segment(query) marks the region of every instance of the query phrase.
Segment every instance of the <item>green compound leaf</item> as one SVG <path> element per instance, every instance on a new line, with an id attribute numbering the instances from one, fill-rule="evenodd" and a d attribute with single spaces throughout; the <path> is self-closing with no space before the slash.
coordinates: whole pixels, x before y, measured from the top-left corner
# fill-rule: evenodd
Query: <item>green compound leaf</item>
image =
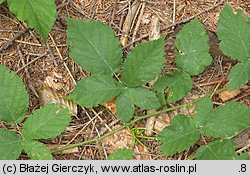
<path id="1" fill-rule="evenodd" d="M 21 153 L 22 149 L 21 145 L 21 141 L 22 141 L 18 135 L 14 132 L 4 129 L 0 129 L 0 160 L 14 160 L 18 158 Z"/>
<path id="2" fill-rule="evenodd" d="M 160 107 L 160 102 L 159 104 L 158 98 L 157 98 L 155 93 L 145 88 L 141 88 L 142 87 L 138 88 L 128 88 L 128 92 L 129 96 L 134 104 L 138 106 L 143 109 L 155 109 Z"/>
<path id="3" fill-rule="evenodd" d="M 196 159 L 203 160 L 231 160 L 240 159 L 235 152 L 235 146 L 237 145 L 230 140 L 217 140 L 213 142 L 212 142 L 207 145 L 203 146 L 200 147 L 195 155 Z"/>
<path id="4" fill-rule="evenodd" d="M 117 97 L 116 106 L 118 115 L 121 120 L 126 123 L 127 122 L 131 119 L 135 109 L 134 105 L 136 105 L 143 109 L 155 109 L 160 107 L 160 104 L 157 97 L 155 93 L 145 88 L 140 88 L 129 88 L 125 89 L 123 93 Z"/>
<path id="5" fill-rule="evenodd" d="M 125 84 L 130 87 L 136 87 L 146 83 L 154 79 L 159 75 L 162 68 L 164 64 L 165 57 L 164 48 L 164 42 L 165 36 L 162 36 L 160 39 L 141 44 L 133 49 L 128 55 L 126 60 L 124 64 L 123 70 L 124 70 L 121 75 L 121 81 Z"/>
<path id="6" fill-rule="evenodd" d="M 46 147 L 47 146 L 39 142 L 35 141 L 24 140 L 22 143 L 23 148 L 30 158 L 30 159 L 35 160 L 52 160 L 52 156 L 50 150 Z"/>
<path id="7" fill-rule="evenodd" d="M 191 77 L 187 74 L 182 72 L 175 72 L 171 75 L 165 75 L 163 76 L 155 83 L 154 90 L 158 91 L 162 91 L 167 87 L 169 88 L 165 91 L 168 92 L 168 97 L 167 101 L 169 102 L 173 102 L 179 100 L 185 96 L 192 88 L 192 81 Z"/>
<path id="8" fill-rule="evenodd" d="M 7 67 L 2 65 L 0 65 L 0 115 L 0 119 L 9 123 L 16 123 L 20 122 L 23 118 L 28 108 L 29 103 L 27 91 L 26 92 L 25 86 L 21 78 L 14 72 L 9 72 Z"/>
<path id="9" fill-rule="evenodd" d="M 133 157 L 133 153 L 131 149 L 123 148 L 122 149 L 118 149 L 117 151 L 113 153 L 108 156 L 108 160 L 131 160 Z"/>
<path id="10" fill-rule="evenodd" d="M 161 133 L 157 136 L 157 138 L 162 144 L 160 148 L 162 154 L 166 156 L 168 156 L 178 153 L 176 152 L 181 152 L 187 149 L 193 145 L 194 145 L 196 141 L 200 138 L 200 133 L 198 129 L 196 127 L 192 119 L 189 118 L 183 115 L 178 115 L 171 120 L 172 125 L 170 126 L 165 127 Z"/>
<path id="11" fill-rule="evenodd" d="M 67 20 L 68 24 L 67 34 L 68 36 L 67 43 L 70 47 L 69 53 L 73 60 L 78 64 L 84 69 L 90 72 L 98 74 L 104 73 L 109 75 L 109 73 L 114 74 L 120 68 L 122 61 L 122 52 L 120 44 L 116 36 L 114 31 L 108 26 L 97 21 L 90 20 L 86 22 L 80 20 L 68 18 Z"/>
<path id="12" fill-rule="evenodd" d="M 209 53 L 209 48 L 210 48 L 208 35 L 207 34 L 204 28 L 197 18 L 193 20 L 188 24 L 183 27 L 181 31 L 177 34 L 176 41 L 176 45 L 178 49 L 178 51 L 176 51 L 176 65 L 191 75 L 196 75 L 204 71 L 205 67 L 209 65 L 211 63 L 212 59 Z"/>
<path id="13" fill-rule="evenodd" d="M 36 29 L 42 37 L 45 42 L 47 37 L 47 36 L 53 25 L 56 19 L 56 6 L 54 0 L 8 0 L 9 7 L 10 11 L 14 13 L 18 19 L 27 22 L 28 26 Z"/>
<path id="14" fill-rule="evenodd" d="M 129 122 L 134 113 L 135 109 L 133 101 L 131 99 L 128 94 L 128 91 L 125 90 L 123 93 L 116 98 L 116 106 L 117 114 L 121 120 L 125 123 Z"/>
<path id="15" fill-rule="evenodd" d="M 229 81 L 229 89 L 230 91 L 239 89 L 242 85 L 247 83 L 250 78 L 250 61 L 247 60 L 247 61 L 242 62 L 233 67 L 233 68 L 230 72 L 229 77 L 228 75 Z"/>
<path id="16" fill-rule="evenodd" d="M 70 114 L 68 110 L 69 109 L 63 109 L 55 104 L 50 104 L 45 106 L 40 109 L 33 111 L 33 114 L 28 117 L 23 126 L 22 136 L 27 140 L 53 138 L 60 134 L 60 133 L 64 131 L 69 124 L 70 120 Z"/>
<path id="17" fill-rule="evenodd" d="M 75 88 L 69 97 L 69 98 L 73 98 L 76 103 L 84 107 L 90 108 L 93 107 L 98 106 L 98 104 L 104 103 L 116 96 L 120 94 L 123 90 L 123 88 L 119 85 L 117 81 L 113 79 L 110 75 L 94 74 L 84 79 L 80 80 Z"/>
<path id="18" fill-rule="evenodd" d="M 242 14 L 242 11 L 239 11 L 236 15 L 233 10 L 229 4 L 225 4 L 224 8 L 223 9 L 220 14 L 218 24 L 218 37 L 220 41 L 221 39 L 220 46 L 221 50 L 227 55 L 231 57 L 232 59 L 236 59 L 242 62 L 247 60 L 250 56 L 250 22 L 249 24 Z"/>
<path id="19" fill-rule="evenodd" d="M 210 113 L 206 123 L 205 124 L 202 130 L 206 136 L 212 136 L 216 138 L 228 139 L 229 138 L 234 136 L 246 128 L 250 125 L 250 109 L 247 105 L 241 104 L 237 102 L 229 102 L 222 106 L 221 106 L 217 108 L 212 112 L 214 113 Z"/>
<path id="20" fill-rule="evenodd" d="M 197 105 L 195 107 L 194 117 L 193 119 L 196 124 L 197 128 L 203 128 L 207 120 L 208 122 L 209 120 L 209 119 L 211 115 L 210 115 L 213 111 L 213 106 L 212 101 L 209 97 L 206 97 L 202 98 L 202 99 L 198 101 Z"/>

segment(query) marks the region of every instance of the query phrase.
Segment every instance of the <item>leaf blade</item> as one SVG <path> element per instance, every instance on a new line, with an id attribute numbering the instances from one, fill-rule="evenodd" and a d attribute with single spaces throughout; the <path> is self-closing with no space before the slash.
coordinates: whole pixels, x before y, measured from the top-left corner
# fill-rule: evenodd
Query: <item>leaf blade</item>
<path id="1" fill-rule="evenodd" d="M 149 90 L 145 88 L 139 87 L 137 88 L 129 88 L 127 89 L 129 96 L 134 104 L 140 107 L 140 108 L 147 109 L 155 109 L 160 107 L 160 104 L 157 97 L 156 98 L 156 94 L 150 90 Z"/>
<path id="2" fill-rule="evenodd" d="M 192 81 L 191 77 L 187 74 L 183 72 L 175 72 L 171 75 L 165 75 L 158 79 L 154 86 L 154 90 L 162 91 L 163 90 L 167 87 L 169 88 L 165 91 L 169 93 L 167 98 L 168 102 L 173 102 L 179 100 L 185 96 L 192 88 Z"/>
<path id="3" fill-rule="evenodd" d="M 220 47 L 223 52 L 224 53 L 229 56 L 233 59 L 236 59 L 242 62 L 247 60 L 249 58 L 250 54 L 250 23 L 247 23 L 247 20 L 243 17 L 242 12 L 243 11 L 239 11 L 236 15 L 234 12 L 232 8 L 229 4 L 226 3 L 223 9 L 220 14 L 218 24 L 218 36 L 221 41 L 220 43 Z"/>
<path id="4" fill-rule="evenodd" d="M 21 78 L 14 72 L 9 72 L 7 67 L 2 65 L 0 65 L 0 100 L 1 98 L 0 105 L 0 119 L 9 123 L 16 123 L 20 122 L 23 118 L 28 108 L 29 100 L 28 95 L 23 82 Z"/>
<path id="5" fill-rule="evenodd" d="M 176 63 L 177 67 L 181 68 L 185 71 L 189 73 L 191 75 L 196 75 L 204 71 L 205 67 L 209 65 L 212 61 L 212 59 L 209 53 L 209 39 L 204 28 L 197 18 L 193 19 L 189 24 L 185 25 L 177 35 L 176 38 L 176 45 L 178 49 L 178 51 L 176 51 Z"/>
<path id="6" fill-rule="evenodd" d="M 165 127 L 162 132 L 158 134 L 157 138 L 162 144 L 160 148 L 162 154 L 166 156 L 169 156 L 177 153 L 187 149 L 193 145 L 194 145 L 196 141 L 200 138 L 200 134 L 198 130 L 192 120 L 187 117 L 183 115 L 178 115 L 171 119 L 171 121 L 172 125 L 170 126 Z"/>
<path id="7" fill-rule="evenodd" d="M 35 141 L 24 140 L 22 143 L 23 148 L 30 158 L 30 159 L 35 160 L 52 160 L 52 156 L 50 150 L 46 147 L 47 146 L 39 142 Z"/>
<path id="8" fill-rule="evenodd" d="M 93 74 L 93 75 L 79 81 L 77 85 L 69 97 L 71 98 L 72 97 L 76 103 L 84 107 L 89 107 L 87 108 L 93 107 L 106 102 L 116 96 L 120 94 L 123 90 L 123 89 L 118 83 L 118 82 L 108 75 L 97 74 Z"/>
<path id="9" fill-rule="evenodd" d="M 111 154 L 108 156 L 108 160 L 131 160 L 133 156 L 133 153 L 131 149 L 124 148 L 120 148 L 122 149 L 119 149 L 115 152 Z"/>
<path id="10" fill-rule="evenodd" d="M 249 126 L 250 122 L 250 108 L 243 104 L 242 104 L 235 102 L 229 102 L 222 106 L 221 106 L 215 109 L 213 113 L 210 113 L 210 117 L 207 120 L 202 130 L 206 136 L 212 136 L 216 138 L 228 139 L 229 138 L 234 136 Z"/>
<path id="11" fill-rule="evenodd" d="M 116 102 L 117 114 L 121 120 L 125 123 L 129 122 L 129 121 L 132 117 L 134 113 L 135 109 L 134 104 L 128 94 L 126 90 L 124 92 L 117 97 Z"/>
<path id="12" fill-rule="evenodd" d="M 207 145 L 200 147 L 197 151 L 195 155 L 196 158 L 200 160 L 230 160 L 237 159 L 238 157 L 234 151 L 235 145 L 232 141 L 228 140 L 217 140 L 212 142 Z"/>
<path id="13" fill-rule="evenodd" d="M 114 74 L 120 67 L 122 60 L 122 51 L 118 40 L 115 35 L 115 32 L 109 27 L 99 22 L 91 20 L 86 22 L 79 20 L 68 18 L 67 21 L 68 22 L 67 35 L 68 35 L 67 44 L 70 45 L 69 55 L 73 58 L 73 60 L 86 70 L 93 73 L 98 74 L 104 73 L 105 74 Z"/>
<path id="14" fill-rule="evenodd" d="M 20 155 L 22 150 L 21 143 L 22 140 L 21 140 L 20 136 L 15 133 L 15 132 L 4 129 L 0 129 L 0 160 L 16 160 L 19 156 Z"/>
<path id="15" fill-rule="evenodd" d="M 197 127 L 199 128 L 203 128 L 206 124 L 206 123 L 209 119 L 210 115 L 213 111 L 213 106 L 212 101 L 209 97 L 205 97 L 198 101 L 198 102 L 195 107 L 194 117 L 193 119 L 196 124 Z"/>
<path id="16" fill-rule="evenodd" d="M 38 0 L 17 0 L 19 1 L 13 0 L 8 0 L 9 7 L 11 12 L 13 12 L 19 20 L 27 22 L 27 24 L 31 27 L 36 29 L 42 37 L 44 42 L 45 41 L 46 41 L 47 36 L 53 25 L 56 19 L 56 6 L 54 1 L 50 0 L 36 1 Z"/>
<path id="17" fill-rule="evenodd" d="M 239 63 L 233 67 L 233 68 L 230 72 L 228 77 L 229 81 L 229 89 L 230 91 L 234 90 L 238 90 L 242 85 L 247 83 L 250 79 L 250 61 L 245 61 L 241 63 Z"/>
<path id="18" fill-rule="evenodd" d="M 159 75 L 162 68 L 164 64 L 165 57 L 164 48 L 164 40 L 165 36 L 163 36 L 157 40 L 147 42 L 140 45 L 134 48 L 128 55 L 123 67 L 123 71 L 121 75 L 121 81 L 126 85 L 130 87 L 136 87 L 146 83 L 154 79 Z"/>
<path id="19" fill-rule="evenodd" d="M 33 114 L 28 117 L 23 126 L 22 136 L 27 140 L 38 139 L 54 138 L 55 137 L 65 130 L 65 129 L 69 124 L 70 120 L 70 114 L 68 110 L 66 108 L 64 109 L 54 104 L 50 104 L 48 105 L 43 107 L 37 110 L 33 111 Z"/>

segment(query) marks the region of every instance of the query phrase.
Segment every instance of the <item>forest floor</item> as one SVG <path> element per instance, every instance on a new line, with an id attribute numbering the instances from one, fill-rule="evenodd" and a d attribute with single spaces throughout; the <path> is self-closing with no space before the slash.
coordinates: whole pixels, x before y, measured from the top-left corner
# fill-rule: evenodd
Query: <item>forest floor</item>
<path id="1" fill-rule="evenodd" d="M 174 38 L 177 28 L 192 20 L 190 19 L 197 16 L 207 30 L 213 33 L 215 38 L 210 41 L 214 45 L 218 44 L 216 35 L 219 13 L 223 7 L 223 1 L 217 0 L 173 0 L 169 1 L 161 0 L 147 0 L 143 1 L 131 0 L 56 0 L 57 10 L 57 19 L 49 35 L 46 43 L 44 43 L 38 33 L 34 29 L 26 30 L 28 25 L 17 20 L 15 16 L 11 14 L 6 3 L 0 5 L 0 47 L 14 38 L 15 39 L 7 49 L 0 50 L 0 64 L 4 64 L 11 70 L 16 72 L 24 81 L 29 93 L 30 101 L 29 114 L 35 109 L 39 108 L 39 90 L 46 84 L 51 84 L 52 88 L 58 93 L 64 96 L 68 95 L 73 89 L 75 85 L 74 83 L 88 76 L 90 74 L 83 70 L 77 65 L 73 61 L 68 54 L 68 47 L 66 44 L 67 37 L 66 33 L 67 25 L 65 17 L 70 17 L 84 20 L 93 19 L 98 20 L 108 25 L 114 29 L 123 47 L 123 51 L 124 57 L 133 48 L 139 44 L 150 40 L 149 38 L 152 32 L 152 19 L 157 18 L 160 29 L 160 34 L 166 34 L 165 50 L 166 52 L 166 63 L 164 69 L 165 73 L 170 73 L 175 69 L 174 60 Z M 152 134 L 147 138 L 142 138 L 139 142 L 132 143 L 133 133 L 128 129 L 123 130 L 98 142 L 92 143 L 53 154 L 54 159 L 60 159 L 64 160 L 75 159 L 106 159 L 108 155 L 118 148 L 125 147 L 129 147 L 133 148 L 134 154 L 134 159 L 187 159 L 198 147 L 199 143 L 189 150 L 169 157 L 161 156 L 159 148 L 155 136 L 161 131 L 162 127 L 169 125 L 171 118 L 179 113 L 192 114 L 193 108 L 188 109 L 183 109 L 159 115 L 153 127 L 156 132 Z M 111 101 L 106 104 L 95 108 L 89 109 L 78 107 L 78 111 L 77 116 L 72 117 L 70 125 L 61 135 L 54 139 L 42 140 L 50 149 L 55 149 L 67 145 L 89 140 L 107 133 L 122 125 L 122 123 L 117 116 L 114 109 L 108 110 L 114 106 L 114 101 Z M 169 105 L 170 107 L 185 103 L 192 99 L 196 99 L 226 86 L 228 73 L 235 63 L 220 52 L 217 45 L 211 52 L 213 59 L 213 63 L 201 74 L 192 78 L 194 82 L 192 92 L 180 101 Z M 244 0 L 226 0 L 235 11 L 242 10 L 244 15 L 250 15 L 250 1 Z M 240 102 L 250 106 L 250 90 L 249 87 L 240 91 L 228 99 Z M 220 95 L 215 94 L 212 98 L 214 105 L 219 105 L 228 100 L 222 100 Z M 147 119 L 135 124 L 134 127 L 139 127 L 146 128 Z M 138 110 L 137 114 L 146 114 L 148 111 Z M 19 159 L 28 159 L 24 152 Z M 23 33 L 19 38 L 15 38 L 19 33 Z M 4 123 L 0 122 L 0 127 L 5 127 Z M 130 24 L 125 18 L 132 19 Z M 147 135 L 144 131 L 141 135 Z"/>

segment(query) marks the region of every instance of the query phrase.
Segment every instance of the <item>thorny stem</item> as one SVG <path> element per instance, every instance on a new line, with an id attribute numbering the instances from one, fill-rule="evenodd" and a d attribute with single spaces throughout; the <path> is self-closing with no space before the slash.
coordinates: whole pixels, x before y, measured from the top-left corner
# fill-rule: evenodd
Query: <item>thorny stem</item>
<path id="1" fill-rule="evenodd" d="M 119 131 L 124 129 L 124 128 L 128 127 L 141 120 L 146 119 L 152 116 L 154 116 L 171 111 L 176 110 L 182 108 L 191 106 L 196 103 L 201 99 L 204 97 L 201 97 L 185 104 L 169 108 L 168 108 L 155 112 L 146 115 L 140 116 L 135 116 L 135 118 L 130 122 L 125 124 L 118 128 L 117 128 L 110 132 L 102 136 L 82 142 L 74 144 L 69 145 L 55 150 L 52 150 L 51 153 L 54 153 L 69 149 L 76 147 L 82 146 L 88 144 L 95 142 L 97 142 L 105 138 L 114 134 Z M 227 90 L 227 87 L 223 87 L 225 88 L 220 89 L 215 92 L 216 94 L 223 91 L 223 90 Z"/>
<path id="2" fill-rule="evenodd" d="M 131 125 L 132 125 L 138 121 L 148 118 L 152 116 L 158 115 L 163 113 L 175 110 L 186 107 L 193 105 L 197 100 L 194 100 L 194 101 L 183 105 L 177 106 L 171 108 L 167 108 L 159 111 L 142 116 L 136 116 L 131 122 L 127 123 L 120 127 L 115 129 L 112 131 L 102 136 L 86 141 L 74 144 L 69 145 L 55 150 L 52 150 L 51 153 L 59 152 L 65 150 L 72 148 L 77 147 L 84 145 L 89 144 L 93 142 L 97 142 L 107 137 L 112 135 L 121 130 Z"/>

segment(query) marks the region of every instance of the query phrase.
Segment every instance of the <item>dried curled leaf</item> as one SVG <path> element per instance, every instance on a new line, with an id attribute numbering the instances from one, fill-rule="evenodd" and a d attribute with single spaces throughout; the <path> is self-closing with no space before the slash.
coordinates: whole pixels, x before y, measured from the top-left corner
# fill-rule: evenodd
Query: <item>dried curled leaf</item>
<path id="1" fill-rule="evenodd" d="M 64 99 L 64 97 L 54 91 L 49 87 L 47 86 L 45 86 L 39 90 L 39 102 L 40 106 L 44 106 L 51 103 L 55 103 L 60 105 L 64 108 L 68 108 L 72 115 L 75 116 L 77 115 L 77 104 L 75 104 L 72 100 L 68 100 Z"/>
<path id="2" fill-rule="evenodd" d="M 103 106 L 108 109 L 113 113 L 116 113 L 116 98 L 114 98 L 110 100 L 103 104 L 100 104 Z"/>
<path id="3" fill-rule="evenodd" d="M 117 132 L 113 135 L 107 137 L 102 140 L 102 143 L 106 150 L 107 154 L 110 154 L 114 152 L 118 149 L 123 148 L 127 148 L 131 147 L 132 141 L 132 134 L 128 129 L 124 129 Z M 117 125 L 112 128 L 112 130 L 113 130 L 120 127 L 120 125 Z"/>
<path id="4" fill-rule="evenodd" d="M 241 88 L 241 89 L 231 91 L 227 90 L 225 90 L 221 92 L 220 92 L 219 97 L 223 103 L 224 102 L 225 102 L 234 98 L 239 95 L 245 90 L 249 89 L 250 87 L 250 86 L 246 85 L 243 85 Z"/>
<path id="5" fill-rule="evenodd" d="M 134 159 L 139 160 L 150 160 L 152 156 L 148 155 L 144 155 L 145 153 L 149 153 L 149 150 L 136 141 L 134 145 L 133 144 L 133 136 L 131 132 L 127 129 L 124 129 L 117 132 L 113 135 L 107 137 L 102 140 L 102 143 L 107 154 L 109 155 L 115 152 L 120 149 L 125 148 L 131 148 L 134 154 L 135 152 L 136 154 Z M 120 127 L 120 125 L 117 125 L 113 127 L 112 130 L 116 129 Z"/>
<path id="6" fill-rule="evenodd" d="M 63 84 L 59 82 L 55 82 L 55 80 L 56 80 L 54 76 L 47 76 L 45 79 L 44 83 L 50 87 L 55 90 L 59 90 L 63 89 Z"/>

